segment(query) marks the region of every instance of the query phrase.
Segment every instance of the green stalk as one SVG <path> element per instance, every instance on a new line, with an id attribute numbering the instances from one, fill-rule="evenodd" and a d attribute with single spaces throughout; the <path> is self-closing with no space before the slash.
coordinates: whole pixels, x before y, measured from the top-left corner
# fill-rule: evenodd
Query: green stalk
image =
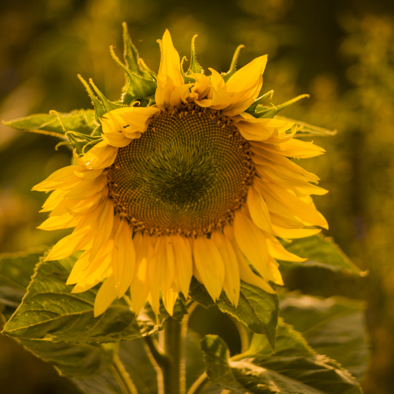
<path id="1" fill-rule="evenodd" d="M 164 352 L 170 359 L 169 368 L 165 371 L 163 371 L 163 376 L 164 394 L 185 394 L 185 376 L 184 353 L 184 338 L 182 324 L 173 318 L 168 318 L 165 324 L 163 336 L 164 348 Z"/>
<path id="2" fill-rule="evenodd" d="M 123 392 L 126 394 L 138 394 L 136 388 L 131 380 L 129 375 L 125 369 L 118 356 L 118 354 L 115 354 L 113 360 L 112 366 L 112 370 L 114 375 L 121 387 Z"/>

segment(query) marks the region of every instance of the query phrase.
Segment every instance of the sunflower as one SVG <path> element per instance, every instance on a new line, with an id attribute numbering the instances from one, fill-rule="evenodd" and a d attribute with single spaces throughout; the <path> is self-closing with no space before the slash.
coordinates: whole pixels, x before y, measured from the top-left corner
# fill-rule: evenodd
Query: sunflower
<path id="1" fill-rule="evenodd" d="M 291 121 L 273 118 L 256 118 L 247 112 L 260 93 L 267 56 L 260 56 L 228 77 L 210 68 L 210 77 L 201 70 L 184 74 L 179 55 L 173 45 L 170 33 L 166 30 L 161 41 L 161 58 L 154 97 L 145 107 L 137 103 L 111 110 L 100 117 L 102 129 L 101 139 L 89 151 L 79 155 L 74 151 L 74 164 L 56 171 L 32 190 L 52 192 L 43 207 L 43 211 L 51 211 L 50 216 L 39 228 L 46 230 L 74 228 L 71 234 L 63 238 L 51 250 L 45 260 L 59 260 L 81 251 L 67 282 L 74 285 L 73 292 L 83 292 L 104 281 L 97 294 L 94 310 L 96 316 L 104 312 L 115 299 L 124 296 L 129 289 L 132 308 L 137 314 L 148 300 L 157 315 L 161 299 L 170 315 L 180 293 L 187 298 L 192 276 L 205 286 L 213 300 L 217 300 L 223 291 L 234 305 L 238 304 L 241 279 L 268 292 L 274 292 L 270 284 L 283 284 L 276 260 L 299 261 L 305 260 L 288 252 L 277 238 L 288 240 L 310 236 L 320 231 L 316 226 L 327 228 L 327 222 L 315 207 L 310 195 L 327 193 L 317 185 L 318 177 L 297 165 L 289 158 L 307 158 L 323 154 L 323 150 L 312 143 L 294 139 L 298 126 Z"/>

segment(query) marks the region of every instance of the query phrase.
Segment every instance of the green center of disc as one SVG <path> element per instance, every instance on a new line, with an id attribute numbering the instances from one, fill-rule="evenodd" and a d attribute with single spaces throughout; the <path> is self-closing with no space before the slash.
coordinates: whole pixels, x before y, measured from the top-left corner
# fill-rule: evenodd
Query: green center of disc
<path id="1" fill-rule="evenodd" d="M 128 219 L 131 225 L 137 229 L 145 229 L 152 233 L 180 233 L 187 236 L 210 232 L 221 227 L 232 218 L 233 212 L 240 207 L 245 198 L 254 170 L 249 151 L 249 145 L 236 128 L 228 119 L 224 119 L 218 111 L 203 109 L 192 104 L 171 112 L 162 112 L 151 121 L 148 128 L 139 139 L 135 139 L 126 147 L 118 149 L 116 160 L 108 172 L 110 198 L 114 201 L 116 211 Z"/>

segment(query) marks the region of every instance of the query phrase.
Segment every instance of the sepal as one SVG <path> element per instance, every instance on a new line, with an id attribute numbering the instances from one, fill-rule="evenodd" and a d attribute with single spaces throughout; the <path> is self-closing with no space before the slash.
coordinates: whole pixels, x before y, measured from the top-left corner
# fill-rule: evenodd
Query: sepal
<path id="1" fill-rule="evenodd" d="M 71 144 L 76 150 L 77 155 L 80 156 L 86 154 L 91 148 L 102 140 L 103 139 L 99 136 L 87 136 L 77 132 L 70 131 L 66 133 L 66 135 Z"/>
<path id="2" fill-rule="evenodd" d="M 304 94 L 296 97 L 288 101 L 277 106 L 276 106 L 271 103 L 271 105 L 269 106 L 265 106 L 260 104 L 256 106 L 254 111 L 252 112 L 248 110 L 247 112 L 252 113 L 252 115 L 256 117 L 257 118 L 263 117 L 264 118 L 272 118 L 279 112 L 283 109 L 295 103 L 304 98 L 310 98 L 309 94 Z M 272 98 L 272 94 L 271 97 L 269 98 Z M 253 103 L 252 106 L 250 107 L 253 107 Z"/>
<path id="3" fill-rule="evenodd" d="M 195 42 L 196 39 L 198 35 L 197 34 L 193 36 L 191 43 L 191 49 L 190 66 L 188 71 L 187 74 L 196 73 L 204 73 L 204 71 L 200 64 L 198 62 L 196 57 Z"/>
<path id="4" fill-rule="evenodd" d="M 123 93 L 121 99 L 123 104 L 130 104 L 137 100 L 145 100 L 149 96 L 153 95 L 157 87 L 156 82 L 152 78 L 150 74 L 144 70 L 137 64 L 139 72 L 140 73 L 136 73 L 128 68 L 127 65 L 123 64 L 116 55 L 111 45 L 110 52 L 112 57 L 119 67 L 120 66 L 125 73 L 127 82 L 123 89 Z M 135 58 L 131 55 L 129 60 L 130 62 Z M 133 62 L 133 69 L 137 68 Z M 138 53 L 134 54 L 138 57 Z"/>
<path id="5" fill-rule="evenodd" d="M 232 75 L 237 71 L 237 63 L 240 52 L 241 49 L 244 48 L 244 45 L 239 45 L 236 49 L 236 50 L 233 56 L 229 71 L 226 74 L 222 75 L 223 78 L 226 83 Z"/>

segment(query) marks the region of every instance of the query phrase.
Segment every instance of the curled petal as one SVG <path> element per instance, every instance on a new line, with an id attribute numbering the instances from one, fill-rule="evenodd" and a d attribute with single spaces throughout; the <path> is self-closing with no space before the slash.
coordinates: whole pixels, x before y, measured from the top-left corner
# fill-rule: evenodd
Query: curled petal
<path id="1" fill-rule="evenodd" d="M 170 108 L 171 104 L 170 102 L 172 94 L 177 87 L 184 85 L 184 81 L 180 69 L 180 57 L 173 44 L 170 33 L 166 30 L 160 43 L 161 51 L 161 59 L 157 79 L 156 101 L 157 107 L 163 110 Z"/>

